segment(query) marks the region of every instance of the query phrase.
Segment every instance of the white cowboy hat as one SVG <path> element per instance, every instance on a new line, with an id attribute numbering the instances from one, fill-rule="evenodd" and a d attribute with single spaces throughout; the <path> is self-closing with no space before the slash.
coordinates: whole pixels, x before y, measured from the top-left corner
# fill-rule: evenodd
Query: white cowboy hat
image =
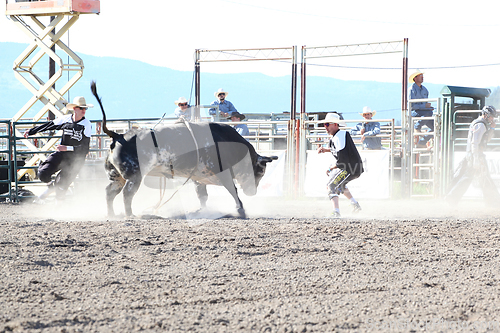
<path id="1" fill-rule="evenodd" d="M 177 101 L 174 102 L 176 106 L 177 105 L 180 103 L 188 103 L 187 99 L 184 97 L 180 97 Z"/>
<path id="2" fill-rule="evenodd" d="M 423 74 L 425 73 L 419 70 L 415 71 L 417 72 L 412 73 L 409 77 L 409 82 L 411 83 L 413 82 L 415 77 L 421 74 Z"/>
<path id="3" fill-rule="evenodd" d="M 326 118 L 317 122 L 320 123 L 337 123 L 341 126 L 345 126 L 345 121 L 341 119 L 340 115 L 336 113 L 326 113 L 328 114 L 324 117 Z"/>
<path id="4" fill-rule="evenodd" d="M 371 113 L 373 117 L 374 115 L 375 117 L 376 111 L 374 110 L 372 111 L 370 107 L 366 106 L 363 108 L 363 112 L 359 114 L 362 115 L 366 113 Z"/>
<path id="5" fill-rule="evenodd" d="M 92 108 L 95 106 L 91 104 L 86 104 L 86 101 L 84 97 L 82 96 L 78 96 L 74 98 L 73 103 L 70 103 L 66 105 L 66 108 L 69 110 L 74 110 L 74 107 L 79 107 Z"/>
<path id="6" fill-rule="evenodd" d="M 214 94 L 215 97 L 217 98 L 219 94 L 224 93 L 226 98 L 228 96 L 228 92 L 227 92 L 223 90 L 225 89 L 221 88 L 217 90 Z"/>

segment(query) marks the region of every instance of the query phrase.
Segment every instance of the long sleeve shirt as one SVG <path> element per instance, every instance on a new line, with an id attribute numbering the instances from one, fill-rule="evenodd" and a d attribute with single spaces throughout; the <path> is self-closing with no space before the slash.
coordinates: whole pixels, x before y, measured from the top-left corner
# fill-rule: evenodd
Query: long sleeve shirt
<path id="1" fill-rule="evenodd" d="M 381 149 L 382 145 L 381 144 L 381 138 L 376 136 L 381 133 L 380 126 L 380 122 L 366 122 L 364 123 L 358 123 L 350 132 L 351 135 L 361 135 L 361 130 L 364 126 L 365 130 L 364 134 L 363 147 L 366 149 Z"/>
<path id="2" fill-rule="evenodd" d="M 192 109 L 193 108 L 189 107 L 184 111 L 179 107 L 177 107 L 174 112 L 175 116 L 178 118 L 180 118 L 182 115 L 186 120 L 191 121 L 192 115 Z"/>
<path id="3" fill-rule="evenodd" d="M 237 132 L 242 136 L 248 136 L 249 134 L 249 130 L 246 124 L 238 124 L 234 126 Z"/>
<path id="4" fill-rule="evenodd" d="M 427 99 L 429 95 L 429 93 L 427 89 L 422 85 L 420 87 L 415 83 L 414 83 L 411 88 L 410 93 L 410 99 Z M 411 105 L 411 109 L 414 110 L 422 110 L 426 111 L 433 110 L 433 108 L 430 108 L 426 107 L 426 103 L 424 102 L 419 102 L 417 103 L 412 103 Z"/>
<path id="5" fill-rule="evenodd" d="M 230 116 L 233 112 L 237 112 L 236 108 L 234 106 L 230 101 L 226 100 L 225 99 L 222 103 L 218 100 L 215 101 L 210 104 L 213 105 L 218 105 L 219 107 L 219 111 L 222 112 L 230 114 L 228 115 Z M 215 115 L 216 113 L 216 109 L 214 108 L 208 110 L 210 115 Z"/>
<path id="6" fill-rule="evenodd" d="M 75 154 L 85 156 L 89 152 L 89 148 L 91 135 L 91 122 L 85 118 L 83 118 L 77 122 L 74 122 L 71 114 L 57 118 L 41 125 L 31 128 L 28 133 L 29 135 L 33 135 L 39 132 L 54 130 L 63 130 L 61 141 L 61 145 L 69 146 L 73 146 Z"/>

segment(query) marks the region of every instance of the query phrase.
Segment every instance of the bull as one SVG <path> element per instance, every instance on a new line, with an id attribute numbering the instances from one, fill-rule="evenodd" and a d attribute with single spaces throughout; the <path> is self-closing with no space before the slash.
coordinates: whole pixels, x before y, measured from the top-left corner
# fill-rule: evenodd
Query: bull
<path id="1" fill-rule="evenodd" d="M 246 195 L 255 195 L 260 181 L 264 175 L 267 163 L 277 160 L 276 156 L 268 157 L 260 156 L 251 144 L 240 135 L 230 125 L 214 123 L 190 123 L 186 121 L 160 126 L 154 129 L 133 129 L 124 134 L 119 134 L 106 127 L 106 115 L 95 82 L 91 82 L 91 91 L 99 103 L 103 116 L 102 129 L 112 140 L 109 153 L 105 162 L 105 168 L 110 182 L 106 188 L 107 215 L 115 216 L 113 204 L 115 198 L 122 190 L 126 216 L 132 216 L 132 201 L 141 184 L 143 177 L 147 175 L 164 176 L 168 178 L 181 177 L 193 180 L 201 207 L 205 208 L 208 197 L 206 185 L 224 186 L 233 197 L 240 218 L 246 218 L 244 207 L 238 195 L 234 180 L 239 184 Z"/>

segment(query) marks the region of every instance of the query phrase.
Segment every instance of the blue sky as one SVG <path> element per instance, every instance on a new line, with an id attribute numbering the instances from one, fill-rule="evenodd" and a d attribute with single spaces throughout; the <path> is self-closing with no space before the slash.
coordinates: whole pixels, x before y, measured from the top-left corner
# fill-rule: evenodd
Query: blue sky
<path id="1" fill-rule="evenodd" d="M 280 1 L 249 0 L 177 1 L 149 0 L 145 2 L 124 2 L 120 0 L 101 1 L 101 15 L 82 15 L 66 36 L 61 39 L 75 51 L 98 56 L 124 57 L 179 70 L 192 70 L 194 49 L 262 48 L 298 46 L 300 55 L 300 46 L 323 46 L 390 41 L 409 38 L 409 67 L 425 70 L 425 81 L 440 84 L 482 87 L 498 86 L 500 74 L 499 46 L 496 41 L 500 27 L 498 16 L 500 5 L 498 0 L 478 0 L 467 4 L 425 0 L 419 1 L 336 1 L 310 0 L 306 2 L 295 0 Z M 308 66 L 308 74 L 347 79 L 401 82 L 401 54 L 396 55 L 331 58 L 320 61 L 323 66 Z M 272 62 L 236 62 L 230 63 L 204 64 L 201 70 L 218 73 L 255 71 L 274 76 L 288 75 L 290 71 L 288 64 Z M 28 43 L 28 37 L 5 16 L 0 16 L 0 41 Z"/>

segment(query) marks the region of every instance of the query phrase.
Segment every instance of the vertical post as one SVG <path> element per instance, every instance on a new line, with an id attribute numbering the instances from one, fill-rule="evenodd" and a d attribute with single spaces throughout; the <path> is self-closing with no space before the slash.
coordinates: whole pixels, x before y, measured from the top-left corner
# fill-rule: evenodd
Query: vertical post
<path id="1" fill-rule="evenodd" d="M 307 162 L 307 146 L 305 136 L 306 138 L 305 132 L 302 136 L 300 130 L 297 135 L 305 142 L 297 142 L 297 154 L 298 158 L 295 171 L 299 179 L 299 185 L 300 195 L 302 195 L 302 189 L 304 188 L 305 174 L 305 166 Z M 300 115 L 299 117 L 300 121 L 297 125 L 300 129 L 302 131 L 307 131 L 303 125 L 303 121 L 307 120 L 306 115 L 306 103 L 305 105 L 306 97 L 306 59 L 306 46 L 304 45 L 301 50 L 301 86 L 300 109 Z"/>
<path id="2" fill-rule="evenodd" d="M 49 79 L 52 78 L 55 74 L 55 63 L 54 59 L 51 58 L 53 57 L 49 57 Z M 49 120 L 54 120 L 55 118 L 55 114 L 49 110 L 48 117 Z M 51 24 L 55 19 L 55 16 L 51 16 L 50 19 Z M 52 45 L 51 49 L 55 54 L 55 45 L 56 44 Z M 55 91 L 56 88 L 55 81 L 52 87 Z M 53 33 L 56 34 L 55 27 L 54 27 Z"/>
<path id="3" fill-rule="evenodd" d="M 296 46 L 292 46 L 292 72 L 291 93 L 291 119 L 296 119 L 296 99 L 297 77 L 297 51 Z"/>
<path id="4" fill-rule="evenodd" d="M 407 94 L 408 88 L 408 38 L 404 38 L 403 60 L 402 69 L 403 73 L 402 84 L 403 84 L 402 89 L 402 110 L 407 112 L 408 108 L 408 92 Z"/>
<path id="5" fill-rule="evenodd" d="M 199 49 L 196 49 L 195 52 L 195 105 L 200 105 L 200 99 L 201 101 L 200 92 L 200 61 L 199 63 L 200 57 L 200 53 Z"/>
<path id="6" fill-rule="evenodd" d="M 201 76 L 200 69 L 200 50 L 196 48 L 195 53 L 195 109 L 194 107 L 195 113 L 195 121 L 201 121 L 200 108 L 201 95 L 200 88 L 200 74 Z"/>
<path id="7" fill-rule="evenodd" d="M 306 110 L 306 103 L 305 105 L 306 97 L 306 59 L 305 61 L 306 53 L 306 45 L 302 46 L 301 55 L 301 95 L 300 99 L 301 103 L 300 110 L 301 114 L 305 114 Z"/>
<path id="8" fill-rule="evenodd" d="M 451 179 L 451 175 L 453 174 L 452 151 L 451 147 L 452 147 L 452 120 L 451 116 L 450 103 L 448 103 L 448 97 L 443 97 L 441 104 L 442 114 L 442 125 L 441 134 L 442 146 L 441 151 L 442 161 L 441 165 L 442 173 L 442 185 L 441 187 L 443 190 L 442 194 L 444 194 L 444 190 L 446 189 L 448 184 Z M 434 142 L 438 142 L 437 140 Z"/>
<path id="9" fill-rule="evenodd" d="M 296 46 L 292 46 L 292 77 L 291 108 L 290 119 L 295 122 L 296 126 L 295 131 L 295 138 L 294 142 L 295 146 L 294 176 L 294 184 L 293 188 L 294 196 L 296 196 L 298 192 L 299 184 L 299 170 L 300 158 L 299 154 L 300 152 L 300 129 L 301 119 L 297 119 L 296 108 L 296 97 L 297 75 L 297 53 Z"/>
<path id="10" fill-rule="evenodd" d="M 401 194 L 404 198 L 409 193 L 407 187 L 407 179 L 411 170 L 407 170 L 409 163 L 408 159 L 412 157 L 409 153 L 411 145 L 409 140 L 412 140 L 408 136 L 409 123 L 411 123 L 408 108 L 408 38 L 404 38 L 404 42 L 402 72 L 402 90 L 401 123 L 401 147 L 402 151 L 401 158 Z"/>

